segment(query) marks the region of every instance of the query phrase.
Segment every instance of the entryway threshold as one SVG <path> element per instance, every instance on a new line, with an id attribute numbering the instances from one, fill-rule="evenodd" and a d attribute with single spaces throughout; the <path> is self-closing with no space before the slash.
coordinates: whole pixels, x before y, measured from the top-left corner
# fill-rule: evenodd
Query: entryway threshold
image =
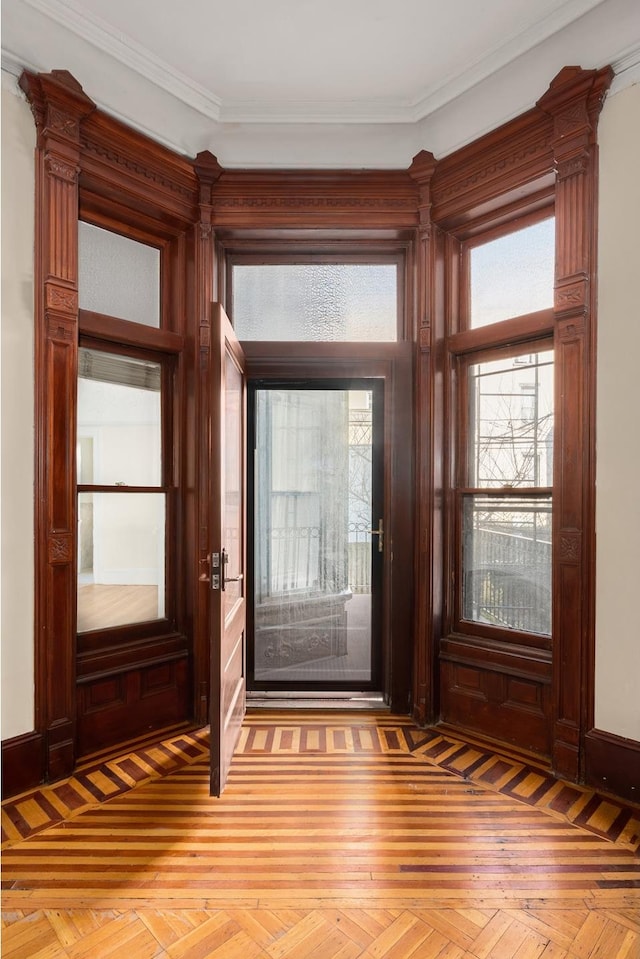
<path id="1" fill-rule="evenodd" d="M 347 710 L 356 709 L 385 711 L 390 712 L 390 707 L 385 703 L 383 695 L 379 693 L 361 692 L 324 692 L 298 691 L 294 692 L 282 691 L 246 691 L 247 706 L 253 709 L 328 709 Z"/>

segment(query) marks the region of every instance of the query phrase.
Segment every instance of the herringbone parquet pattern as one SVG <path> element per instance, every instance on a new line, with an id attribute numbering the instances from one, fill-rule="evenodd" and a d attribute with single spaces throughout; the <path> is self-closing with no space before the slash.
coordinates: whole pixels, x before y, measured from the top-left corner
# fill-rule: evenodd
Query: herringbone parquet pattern
<path id="1" fill-rule="evenodd" d="M 8 959 L 137 959 L 141 957 L 311 959 L 640 959 L 640 864 L 635 853 L 639 835 L 637 815 L 631 809 L 552 778 L 543 769 L 516 756 L 498 756 L 437 730 L 421 731 L 400 717 L 352 714 L 257 713 L 247 719 L 226 792 L 219 801 L 208 797 L 206 739 L 183 731 L 159 746 L 142 745 L 131 755 L 87 764 L 76 781 L 43 790 L 7 805 L 7 840 L 3 857 L 3 955 Z M 47 804 L 61 817 L 66 796 L 82 798 L 69 804 L 70 817 L 56 822 Z M 113 797 L 98 804 L 97 790 Z M 57 787 L 55 805 L 46 795 Z M 186 755 L 174 744 L 184 740 Z"/>

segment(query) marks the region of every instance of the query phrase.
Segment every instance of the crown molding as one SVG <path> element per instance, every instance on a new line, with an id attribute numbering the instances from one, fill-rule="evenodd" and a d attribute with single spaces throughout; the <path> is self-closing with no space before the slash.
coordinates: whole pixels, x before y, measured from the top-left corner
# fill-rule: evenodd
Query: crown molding
<path id="1" fill-rule="evenodd" d="M 152 53 L 144 46 L 131 39 L 126 40 L 104 20 L 86 12 L 76 0 L 22 0 L 30 7 L 51 19 L 204 116 L 217 122 L 257 124 L 291 124 L 303 122 L 313 124 L 407 124 L 416 123 L 447 104 L 603 2 L 605 0 L 567 0 L 540 21 L 514 35 L 468 67 L 443 79 L 414 99 L 395 99 L 360 101 L 333 101 L 299 100 L 272 102 L 252 100 L 223 100 Z"/>
<path id="2" fill-rule="evenodd" d="M 640 82 L 640 44 L 627 50 L 611 64 L 614 72 L 614 78 L 610 90 L 610 96 L 635 83 Z"/>
<path id="3" fill-rule="evenodd" d="M 513 35 L 507 40 L 497 45 L 487 54 L 477 60 L 464 70 L 444 78 L 413 101 L 411 105 L 411 119 L 415 122 L 423 119 L 469 90 L 575 21 L 605 1 L 603 0 L 566 0 L 561 6 L 531 26 Z"/>
<path id="4" fill-rule="evenodd" d="M 152 53 L 145 47 L 131 39 L 123 40 L 121 35 L 100 18 L 90 15 L 72 0 L 22 0 L 29 6 L 56 22 L 82 39 L 94 46 L 206 117 L 218 121 L 220 116 L 221 100 L 213 94 Z"/>

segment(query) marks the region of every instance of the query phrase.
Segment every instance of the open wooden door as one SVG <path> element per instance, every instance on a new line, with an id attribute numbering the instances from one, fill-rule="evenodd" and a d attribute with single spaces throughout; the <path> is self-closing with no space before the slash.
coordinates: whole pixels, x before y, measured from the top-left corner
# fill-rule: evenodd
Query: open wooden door
<path id="1" fill-rule="evenodd" d="M 245 679 L 246 583 L 246 399 L 244 356 L 229 320 L 219 303 L 212 304 L 211 357 L 212 361 L 211 434 L 210 450 L 212 511 L 211 572 L 211 794 L 219 797 L 224 787 L 245 712 L 246 690 Z"/>

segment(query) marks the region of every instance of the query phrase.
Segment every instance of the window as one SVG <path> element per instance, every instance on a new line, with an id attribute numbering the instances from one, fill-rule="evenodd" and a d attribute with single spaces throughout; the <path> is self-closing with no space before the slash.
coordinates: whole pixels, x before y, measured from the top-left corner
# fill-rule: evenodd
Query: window
<path id="1" fill-rule="evenodd" d="M 469 253 L 470 287 L 470 327 L 477 328 L 512 317 L 552 308 L 553 304 L 555 225 L 554 218 L 548 218 L 492 240 L 471 247 Z"/>
<path id="2" fill-rule="evenodd" d="M 462 331 L 449 338 L 454 358 L 456 405 L 455 482 L 455 562 L 454 629 L 463 633 L 514 639 L 523 644 L 549 644 L 552 628 L 552 512 L 554 416 L 553 329 L 554 219 L 548 216 L 515 229 L 477 236 L 462 247 L 462 277 L 468 288 L 462 290 Z"/>
<path id="3" fill-rule="evenodd" d="M 461 360 L 461 399 L 460 422 L 467 422 L 466 441 L 460 451 L 462 482 L 458 492 L 461 527 L 461 566 L 460 619 L 467 622 L 551 635 L 551 495 L 553 460 L 553 359 L 552 350 L 511 354 L 504 350 L 495 358 Z"/>
<path id="4" fill-rule="evenodd" d="M 235 331 L 241 340 L 277 341 L 394 342 L 398 339 L 398 263 L 324 262 L 317 259 L 313 262 L 300 263 L 286 262 L 275 263 L 235 262 L 232 271 L 232 313 Z"/>
<path id="5" fill-rule="evenodd" d="M 78 233 L 79 303 L 80 309 L 125 319 L 155 328 L 160 327 L 160 250 L 151 246 L 80 220 Z"/>
<path id="6" fill-rule="evenodd" d="M 77 439 L 78 497 L 78 633 L 161 619 L 166 615 L 165 565 L 168 485 L 163 442 L 163 410 L 167 403 L 166 377 L 170 374 L 161 359 L 81 346 L 79 353 Z"/>

